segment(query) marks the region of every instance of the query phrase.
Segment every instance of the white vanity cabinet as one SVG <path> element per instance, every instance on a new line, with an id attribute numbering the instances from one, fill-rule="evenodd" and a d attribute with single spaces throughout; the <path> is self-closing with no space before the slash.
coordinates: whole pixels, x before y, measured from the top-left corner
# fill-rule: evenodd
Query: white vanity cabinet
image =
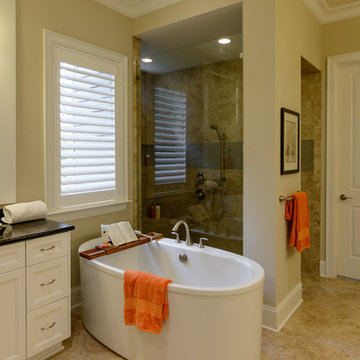
<path id="1" fill-rule="evenodd" d="M 25 273 L 25 246 L 24 242 L 5 245 L 0 248 L 0 360 L 21 360 L 26 358 L 26 314 Z"/>
<path id="2" fill-rule="evenodd" d="M 66 232 L 26 241 L 26 266 L 27 302 L 27 358 L 30 358 L 40 353 L 46 354 L 46 352 L 58 352 L 62 347 L 61 342 L 71 335 L 70 324 L 70 257 L 69 252 L 70 232 Z"/>
<path id="3" fill-rule="evenodd" d="M 40 237 L 0 246 L 0 360 L 44 359 L 61 350 L 63 340 L 71 336 L 70 311 L 70 232 L 66 231 L 47 236 Z"/>

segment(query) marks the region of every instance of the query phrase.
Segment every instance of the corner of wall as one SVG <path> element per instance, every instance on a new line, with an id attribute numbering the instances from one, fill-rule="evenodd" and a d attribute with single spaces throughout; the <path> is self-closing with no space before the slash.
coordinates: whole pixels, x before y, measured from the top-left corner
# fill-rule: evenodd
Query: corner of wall
<path id="1" fill-rule="evenodd" d="M 274 307 L 266 305 L 263 305 L 263 328 L 276 332 L 279 332 L 288 320 L 303 302 L 302 295 L 302 284 L 300 281 L 292 290 L 288 295 L 278 306 Z"/>

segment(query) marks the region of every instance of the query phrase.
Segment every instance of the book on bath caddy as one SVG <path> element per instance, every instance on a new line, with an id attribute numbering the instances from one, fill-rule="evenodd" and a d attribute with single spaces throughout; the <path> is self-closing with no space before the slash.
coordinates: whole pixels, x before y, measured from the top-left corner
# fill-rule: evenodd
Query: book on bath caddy
<path id="1" fill-rule="evenodd" d="M 128 221 L 124 221 L 122 222 L 115 223 L 110 225 L 108 231 L 108 239 L 111 240 L 112 244 L 116 246 L 122 245 L 128 243 L 135 241 L 139 240 L 138 239 L 131 225 Z"/>

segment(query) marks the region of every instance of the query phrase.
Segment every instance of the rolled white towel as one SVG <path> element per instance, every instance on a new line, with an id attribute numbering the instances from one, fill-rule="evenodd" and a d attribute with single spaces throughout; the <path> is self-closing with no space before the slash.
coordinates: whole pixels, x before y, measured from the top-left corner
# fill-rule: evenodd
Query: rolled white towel
<path id="1" fill-rule="evenodd" d="M 47 215 L 47 208 L 46 204 L 42 201 L 34 201 L 32 202 L 18 203 L 10 205 L 6 205 L 3 209 L 4 216 L 1 220 L 6 223 L 11 224 L 45 218 Z"/>

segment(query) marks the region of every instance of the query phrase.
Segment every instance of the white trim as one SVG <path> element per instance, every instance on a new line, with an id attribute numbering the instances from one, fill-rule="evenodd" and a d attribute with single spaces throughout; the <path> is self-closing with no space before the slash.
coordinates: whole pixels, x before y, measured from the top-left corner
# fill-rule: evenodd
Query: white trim
<path id="1" fill-rule="evenodd" d="M 322 24 L 329 23 L 350 18 L 360 16 L 360 1 L 357 2 L 340 6 L 330 7 L 327 4 L 325 0 L 303 0 L 303 1 L 318 20 Z"/>
<path id="2" fill-rule="evenodd" d="M 76 210 L 94 209 L 95 206 L 103 207 L 104 203 L 100 197 L 98 202 L 77 207 L 63 206 L 59 201 L 60 195 L 56 183 L 58 180 L 55 175 L 59 172 L 59 158 L 56 154 L 55 146 L 59 146 L 59 142 L 54 139 L 57 133 L 54 128 L 54 122 L 47 119 L 58 118 L 58 108 L 55 101 L 56 87 L 58 83 L 56 79 L 57 56 L 59 49 L 64 49 L 69 53 L 78 54 L 83 57 L 86 56 L 90 62 L 97 61 L 103 61 L 108 62 L 116 68 L 115 73 L 120 85 L 119 91 L 117 91 L 117 117 L 120 121 L 117 125 L 117 130 L 116 150 L 118 155 L 117 162 L 118 169 L 116 178 L 117 186 L 114 197 L 110 202 L 118 204 L 120 203 L 124 204 L 129 202 L 128 185 L 129 162 L 128 157 L 128 110 L 127 91 L 128 87 L 127 70 L 127 56 L 60 34 L 52 32 L 47 30 L 43 30 L 44 54 L 44 130 L 45 189 L 45 199 L 51 215 L 62 214 L 68 212 L 73 214 L 64 218 L 69 220 L 76 218 L 85 217 L 78 212 L 74 215 Z M 100 194 L 94 193 L 94 198 Z M 104 212 L 102 209 L 102 213 L 109 213 L 110 211 Z"/>
<path id="3" fill-rule="evenodd" d="M 326 262 L 324 260 L 320 260 L 320 277 L 326 277 Z"/>
<path id="4" fill-rule="evenodd" d="M 336 219 L 339 218 L 337 207 L 337 199 L 338 193 L 336 179 L 339 160 L 338 158 L 339 150 L 339 145 L 337 137 L 339 133 L 338 127 L 341 125 L 336 122 L 339 103 L 338 105 L 339 94 L 338 96 L 339 86 L 339 69 L 345 65 L 360 61 L 360 52 L 356 52 L 347 54 L 328 57 L 327 68 L 327 106 L 326 161 L 326 236 L 325 277 L 335 278 L 337 275 L 338 263 L 337 238 L 338 228 Z"/>
<path id="5" fill-rule="evenodd" d="M 148 13 L 170 5 L 179 2 L 183 0 L 150 0 L 152 1 L 144 0 L 137 0 L 133 1 L 125 0 L 95 0 L 95 1 L 116 11 L 131 18 L 135 18 Z"/>
<path id="6" fill-rule="evenodd" d="M 337 267 L 334 244 L 335 242 L 334 232 L 336 232 L 336 222 L 333 220 L 336 219 L 336 202 L 334 201 L 336 168 L 335 132 L 335 123 L 334 116 L 336 92 L 335 80 L 337 69 L 334 58 L 329 57 L 327 63 L 327 73 L 328 77 L 327 86 L 327 125 L 326 132 L 327 130 L 326 139 L 326 237 L 325 235 L 326 243 L 326 258 L 325 256 L 326 266 L 325 275 L 332 278 L 335 277 L 334 271 Z"/>
<path id="7" fill-rule="evenodd" d="M 29 360 L 44 360 L 50 357 L 51 356 L 56 354 L 63 350 L 64 350 L 64 345 L 63 347 L 62 342 L 60 342 L 41 352 L 35 355 L 28 359 Z"/>
<path id="8" fill-rule="evenodd" d="M 302 295 L 302 284 L 300 281 L 294 288 L 281 302 L 277 307 L 267 306 L 269 305 L 263 305 L 263 323 L 262 327 L 268 330 L 279 332 L 285 324 L 302 303 L 303 302 Z"/>
<path id="9" fill-rule="evenodd" d="M 81 289 L 80 285 L 78 285 L 71 288 L 71 310 L 80 306 L 81 306 Z"/>
<path id="10" fill-rule="evenodd" d="M 80 207 L 68 208 L 61 211 L 57 211 L 49 212 L 47 218 L 52 220 L 59 221 L 69 221 L 78 219 L 107 214 L 123 211 L 127 209 L 129 205 L 132 201 L 131 200 L 122 202 L 109 204 L 96 204 L 92 206 Z"/>
<path id="11" fill-rule="evenodd" d="M 326 15 L 327 10 L 322 1 L 316 0 L 303 0 L 303 1 L 305 4 L 320 23 L 323 23 L 323 19 L 327 16 Z"/>

